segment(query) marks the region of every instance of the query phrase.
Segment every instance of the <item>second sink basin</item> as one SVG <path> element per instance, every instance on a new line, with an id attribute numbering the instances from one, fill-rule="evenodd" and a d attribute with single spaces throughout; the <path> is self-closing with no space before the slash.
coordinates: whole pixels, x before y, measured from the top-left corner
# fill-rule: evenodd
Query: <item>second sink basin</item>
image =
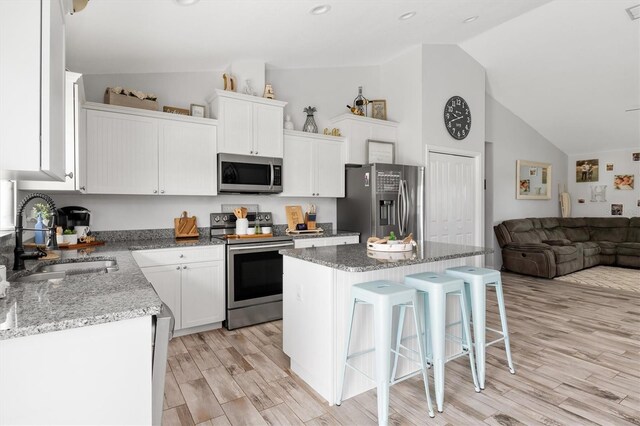
<path id="1" fill-rule="evenodd" d="M 78 262 L 62 263 L 38 266 L 34 271 L 34 273 L 41 273 L 62 272 L 68 275 L 93 272 L 112 272 L 118 270 L 117 261 L 113 260 L 98 260 L 94 261 L 88 261 Z"/>

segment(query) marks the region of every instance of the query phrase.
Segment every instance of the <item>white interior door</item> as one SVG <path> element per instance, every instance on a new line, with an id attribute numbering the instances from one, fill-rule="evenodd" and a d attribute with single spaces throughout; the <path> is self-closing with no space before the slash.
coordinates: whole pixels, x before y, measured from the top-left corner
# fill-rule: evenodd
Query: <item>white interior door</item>
<path id="1" fill-rule="evenodd" d="M 480 245 L 477 233 L 477 207 L 476 192 L 478 187 L 475 158 L 464 156 L 429 152 L 428 159 L 426 234 L 429 241 L 471 245 Z"/>

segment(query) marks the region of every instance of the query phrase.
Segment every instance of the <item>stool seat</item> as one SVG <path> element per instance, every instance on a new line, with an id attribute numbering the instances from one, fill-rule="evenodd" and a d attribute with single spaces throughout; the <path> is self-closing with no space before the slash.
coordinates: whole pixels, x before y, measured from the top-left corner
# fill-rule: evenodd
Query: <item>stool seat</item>
<path id="1" fill-rule="evenodd" d="M 496 270 L 485 268 L 469 266 L 461 266 L 459 267 L 449 268 L 446 270 L 446 274 L 462 278 L 481 278 L 486 281 L 500 278 L 500 272 Z"/>
<path id="2" fill-rule="evenodd" d="M 444 400 L 444 365 L 447 361 L 462 355 L 468 354 L 471 372 L 475 390 L 480 391 L 475 368 L 474 354 L 472 346 L 470 326 L 464 288 L 464 283 L 462 279 L 444 274 L 432 272 L 424 272 L 405 276 L 404 284 L 419 291 L 424 299 L 424 317 L 425 323 L 430 325 L 424 329 L 429 333 L 430 338 L 425 339 L 432 349 L 432 355 L 431 360 L 434 367 L 434 384 L 436 396 L 436 404 L 438 411 L 442 412 Z M 450 295 L 455 295 L 459 297 L 462 331 L 462 337 L 459 341 L 463 349 L 461 354 L 450 359 L 446 358 L 446 346 L 447 332 L 446 315 L 447 303 L 446 298 Z M 398 338 L 397 347 L 401 339 Z"/>
<path id="3" fill-rule="evenodd" d="M 351 291 L 352 297 L 361 301 L 372 304 L 383 303 L 389 303 L 393 306 L 401 303 L 405 303 L 412 300 L 415 290 L 394 282 L 383 280 L 377 280 L 353 285 Z"/>

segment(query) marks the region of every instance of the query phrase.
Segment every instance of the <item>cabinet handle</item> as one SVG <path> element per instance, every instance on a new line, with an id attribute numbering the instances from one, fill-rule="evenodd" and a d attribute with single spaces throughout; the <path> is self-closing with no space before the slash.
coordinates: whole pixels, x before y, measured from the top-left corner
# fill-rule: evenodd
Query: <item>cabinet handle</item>
<path id="1" fill-rule="evenodd" d="M 176 270 L 180 270 L 181 269 L 179 265 L 178 267 L 177 265 Z"/>
<path id="2" fill-rule="evenodd" d="M 160 193 L 163 194 L 165 193 L 165 190 L 161 190 Z"/>
<path id="3" fill-rule="evenodd" d="M 258 155 L 258 151 L 256 151 L 255 154 Z"/>
<path id="4" fill-rule="evenodd" d="M 187 266 L 183 266 L 182 269 L 187 269 Z"/>
<path id="5" fill-rule="evenodd" d="M 153 190 L 153 193 L 156 194 L 159 192 L 157 190 Z"/>
<path id="6" fill-rule="evenodd" d="M 85 186 L 81 186 L 80 189 L 80 190 L 85 191 L 86 191 L 86 187 Z"/>
<path id="7" fill-rule="evenodd" d="M 184 254 L 180 254 L 179 258 L 180 256 L 180 258 L 184 258 Z"/>
<path id="8" fill-rule="evenodd" d="M 73 179 L 74 175 L 74 173 L 72 172 L 68 172 L 70 173 L 65 174 L 65 176 L 70 178 Z"/>
<path id="9" fill-rule="evenodd" d="M 253 154 L 254 153 L 252 149 L 250 152 L 250 154 Z"/>

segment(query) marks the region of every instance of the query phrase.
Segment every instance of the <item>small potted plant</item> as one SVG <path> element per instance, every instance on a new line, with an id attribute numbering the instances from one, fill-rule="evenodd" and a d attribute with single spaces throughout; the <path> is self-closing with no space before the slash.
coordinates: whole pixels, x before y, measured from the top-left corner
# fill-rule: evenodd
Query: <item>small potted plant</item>
<path id="1" fill-rule="evenodd" d="M 64 242 L 70 244 L 70 245 L 77 244 L 78 240 L 77 235 L 75 230 L 67 229 L 63 232 L 63 238 Z"/>

